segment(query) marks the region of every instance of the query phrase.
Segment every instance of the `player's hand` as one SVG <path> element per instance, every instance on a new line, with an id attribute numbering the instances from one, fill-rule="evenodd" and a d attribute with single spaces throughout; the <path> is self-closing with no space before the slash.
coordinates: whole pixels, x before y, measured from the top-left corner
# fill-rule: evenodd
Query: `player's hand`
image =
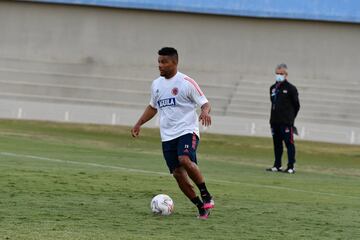
<path id="1" fill-rule="evenodd" d="M 131 129 L 131 133 L 133 137 L 138 137 L 140 132 L 140 126 L 136 125 Z"/>
<path id="2" fill-rule="evenodd" d="M 201 111 L 201 113 L 199 117 L 199 121 L 201 121 L 201 124 L 206 127 L 210 126 L 211 124 L 211 117 L 207 112 L 203 111 Z"/>

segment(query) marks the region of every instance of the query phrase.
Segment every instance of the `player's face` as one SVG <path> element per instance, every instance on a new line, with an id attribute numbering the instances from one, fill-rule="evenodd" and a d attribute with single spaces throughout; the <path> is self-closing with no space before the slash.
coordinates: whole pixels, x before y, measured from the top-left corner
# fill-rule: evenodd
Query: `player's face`
<path id="1" fill-rule="evenodd" d="M 160 73 L 160 76 L 162 76 L 166 78 L 172 77 L 177 70 L 177 63 L 175 59 L 173 57 L 169 56 L 164 56 L 160 55 L 158 58 L 158 65 Z"/>

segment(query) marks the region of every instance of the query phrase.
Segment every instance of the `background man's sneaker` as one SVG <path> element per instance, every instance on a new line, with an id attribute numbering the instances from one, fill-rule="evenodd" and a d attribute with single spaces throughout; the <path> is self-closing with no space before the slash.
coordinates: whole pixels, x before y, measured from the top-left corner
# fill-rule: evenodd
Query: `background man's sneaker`
<path id="1" fill-rule="evenodd" d="M 288 168 L 283 172 L 285 173 L 294 174 L 295 173 L 295 169 L 293 168 Z"/>
<path id="2" fill-rule="evenodd" d="M 270 167 L 272 168 L 267 168 L 266 171 L 275 172 L 282 172 L 281 166 L 280 168 L 274 167 Z"/>
<path id="3" fill-rule="evenodd" d="M 211 198 L 209 201 L 204 201 L 204 205 L 203 208 L 207 210 L 207 209 L 211 209 L 215 207 L 215 203 L 212 197 Z"/>

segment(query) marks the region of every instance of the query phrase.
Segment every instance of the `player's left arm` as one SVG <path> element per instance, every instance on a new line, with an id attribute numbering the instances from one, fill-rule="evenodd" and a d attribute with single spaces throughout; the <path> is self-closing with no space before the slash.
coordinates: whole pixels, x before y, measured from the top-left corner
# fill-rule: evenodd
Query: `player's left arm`
<path id="1" fill-rule="evenodd" d="M 207 102 L 201 106 L 201 112 L 199 117 L 199 121 L 201 121 L 201 124 L 206 127 L 211 125 L 211 117 L 210 115 L 211 107 L 209 102 Z"/>

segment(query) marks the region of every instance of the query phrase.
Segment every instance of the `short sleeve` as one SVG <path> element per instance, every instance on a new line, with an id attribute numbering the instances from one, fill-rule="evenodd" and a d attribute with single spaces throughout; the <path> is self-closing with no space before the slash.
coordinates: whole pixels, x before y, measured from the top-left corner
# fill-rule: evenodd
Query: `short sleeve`
<path id="1" fill-rule="evenodd" d="M 202 91 L 197 83 L 192 79 L 188 77 L 185 77 L 185 80 L 189 83 L 188 86 L 188 92 L 190 99 L 192 99 L 197 105 L 201 106 L 209 101 L 207 99 L 206 97 Z"/>
<path id="2" fill-rule="evenodd" d="M 150 103 L 149 103 L 151 107 L 155 108 L 156 110 L 157 108 L 157 104 L 156 93 L 154 87 L 154 83 L 152 83 L 151 90 L 151 92 Z"/>

